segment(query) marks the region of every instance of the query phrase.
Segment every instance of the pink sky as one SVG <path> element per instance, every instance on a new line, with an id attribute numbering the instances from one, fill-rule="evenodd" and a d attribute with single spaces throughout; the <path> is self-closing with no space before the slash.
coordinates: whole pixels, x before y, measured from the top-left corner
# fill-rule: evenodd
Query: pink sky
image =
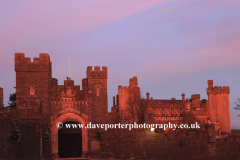
<path id="1" fill-rule="evenodd" d="M 235 0 L 201 1 L 184 0 L 178 1 L 156 0 L 124 0 L 118 1 L 106 0 L 84 1 L 64 1 L 60 0 L 52 1 L 45 0 L 39 1 L 23 0 L 19 1 L 2 1 L 0 8 L 0 45 L 1 51 L 0 68 L 0 87 L 4 88 L 4 104 L 7 105 L 9 94 L 14 92 L 13 86 L 15 86 L 14 52 L 24 52 L 26 57 L 38 57 L 39 53 L 49 53 L 53 66 L 53 77 L 58 79 L 60 86 L 68 74 L 68 57 L 71 56 L 71 73 L 76 85 L 81 85 L 81 79 L 86 78 L 86 66 L 108 66 L 108 91 L 109 111 L 112 104 L 112 97 L 117 94 L 118 85 L 128 85 L 129 78 L 137 76 L 142 93 L 150 92 L 150 96 L 157 99 L 169 99 L 173 97 L 180 99 L 182 93 L 186 93 L 186 98 L 190 98 L 192 94 L 201 94 L 201 98 L 207 98 L 206 90 L 207 86 L 207 80 L 213 79 L 216 86 L 230 86 L 230 107 L 232 128 L 240 128 L 240 117 L 236 117 L 240 112 L 232 109 L 240 95 L 240 76 L 239 72 L 240 64 L 240 2 Z"/>

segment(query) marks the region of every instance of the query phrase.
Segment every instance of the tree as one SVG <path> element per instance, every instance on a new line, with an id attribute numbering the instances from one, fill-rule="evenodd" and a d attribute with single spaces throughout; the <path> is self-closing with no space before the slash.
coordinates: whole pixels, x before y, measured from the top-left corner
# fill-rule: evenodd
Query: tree
<path id="1" fill-rule="evenodd" d="M 185 112 L 183 119 L 184 120 L 180 123 L 183 124 L 188 124 L 188 127 L 191 127 L 191 123 L 192 124 L 196 124 L 196 122 L 199 124 L 201 124 L 200 120 L 195 117 L 192 112 Z M 200 126 L 200 128 L 201 130 L 205 128 L 205 126 Z M 191 129 L 193 128 L 189 128 Z"/>
<path id="2" fill-rule="evenodd" d="M 100 131 L 98 131 L 96 137 L 97 140 L 101 140 L 102 139 L 102 135 L 101 135 Z"/>
<path id="3" fill-rule="evenodd" d="M 51 139 L 49 131 L 47 130 L 44 136 L 44 141 L 50 141 Z"/>
<path id="4" fill-rule="evenodd" d="M 20 140 L 20 133 L 18 129 L 15 124 L 15 122 L 12 127 L 11 134 L 11 135 L 12 142 L 19 142 Z"/>
<path id="5" fill-rule="evenodd" d="M 16 107 L 16 90 L 15 93 L 10 94 L 9 99 L 9 103 L 8 101 L 9 106 L 6 106 L 9 111 L 11 107 Z M 15 87 L 14 87 L 15 89 L 17 88 Z"/>
<path id="6" fill-rule="evenodd" d="M 232 109 L 239 110 L 240 110 L 240 98 L 236 98 L 238 99 L 238 103 L 236 102 L 235 101 L 236 106 Z M 240 117 L 240 114 L 237 116 Z"/>
<path id="7" fill-rule="evenodd" d="M 186 147 L 186 143 L 184 139 L 183 138 L 180 142 L 180 146 L 182 147 Z"/>
<path id="8" fill-rule="evenodd" d="M 125 120 L 137 121 L 137 123 L 142 123 L 143 116 L 146 109 L 146 102 L 145 104 L 143 100 L 142 100 L 140 92 L 137 90 L 133 89 L 129 91 L 129 96 L 127 100 L 127 109 L 130 115 L 128 116 L 130 117 L 125 117 Z"/>

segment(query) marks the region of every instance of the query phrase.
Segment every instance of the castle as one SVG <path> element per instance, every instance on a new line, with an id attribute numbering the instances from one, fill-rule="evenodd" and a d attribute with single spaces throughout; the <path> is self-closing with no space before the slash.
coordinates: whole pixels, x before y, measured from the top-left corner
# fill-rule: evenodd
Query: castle
<path id="1" fill-rule="evenodd" d="M 128 98 L 130 97 L 135 100 L 139 99 L 141 107 L 145 108 L 143 114 L 151 114 L 155 119 L 151 122 L 165 124 L 169 122 L 181 124 L 187 116 L 191 115 L 194 120 L 199 122 L 202 126 L 213 123 L 215 124 L 215 130 L 222 133 L 229 134 L 231 133 L 230 122 L 229 99 L 230 88 L 225 86 L 213 86 L 213 80 L 208 80 L 208 89 L 207 87 L 208 100 L 204 99 L 200 100 L 200 94 L 195 94 L 191 96 L 191 99 L 185 99 L 185 93 L 182 94 L 182 100 L 177 100 L 173 98 L 169 100 L 154 99 L 149 97 L 150 95 L 148 92 L 146 95 L 146 99 L 140 99 L 140 89 L 137 82 L 137 77 L 134 77 L 129 80 L 129 86 L 119 86 L 118 89 L 117 101 L 117 105 L 115 105 L 115 97 L 113 97 L 113 103 L 112 112 L 118 112 L 120 117 L 125 117 L 129 116 L 129 109 L 131 105 L 131 101 L 133 101 Z M 144 117 L 145 121 L 148 119 L 145 115 Z M 138 117 L 137 119 L 136 116 L 134 121 L 138 121 Z M 134 99 L 132 94 L 137 95 L 137 98 L 134 95 Z M 205 127 L 201 129 L 205 130 Z M 137 114 L 135 111 L 135 115 Z M 147 103 L 144 105 L 142 104 Z"/>
<path id="2" fill-rule="evenodd" d="M 216 143 L 220 139 L 227 138 L 231 135 L 229 103 L 229 98 L 230 88 L 225 86 L 213 86 L 213 80 L 208 80 L 208 86 L 207 90 L 208 100 L 204 99 L 201 100 L 199 94 L 192 95 L 190 99 L 186 99 L 183 92 L 181 100 L 172 99 L 168 100 L 155 99 L 151 98 L 149 93 L 146 94 L 146 99 L 140 97 L 140 89 L 138 86 L 137 77 L 134 77 L 129 80 L 129 86 L 118 86 L 118 95 L 113 98 L 112 112 L 108 113 L 107 89 L 107 77 L 108 79 L 107 67 L 93 67 L 87 67 L 87 74 L 86 78 L 82 79 L 82 87 L 75 85 L 73 80 L 67 77 L 64 81 L 64 85 L 58 85 L 58 80 L 52 77 L 52 63 L 48 54 L 40 53 L 38 58 L 34 58 L 33 62 L 22 53 L 15 53 L 16 89 L 16 108 L 12 108 L 9 112 L 3 105 L 3 89 L 0 87 L 0 118 L 5 122 L 0 125 L 7 128 L 1 136 L 5 137 L 4 144 L 11 143 L 11 139 L 7 134 L 11 129 L 11 125 L 14 121 L 22 132 L 22 139 L 28 136 L 31 140 L 22 141 L 18 142 L 23 146 L 33 146 L 24 153 L 18 153 L 12 154 L 16 156 L 20 155 L 26 159 L 32 154 L 37 160 L 40 156 L 45 159 L 55 159 L 71 157 L 94 158 L 107 158 L 111 157 L 120 158 L 136 157 L 137 153 L 143 157 L 150 157 L 155 158 L 156 154 L 151 153 L 151 151 L 165 146 L 157 147 L 156 138 L 164 143 L 164 135 L 169 136 L 177 134 L 178 136 L 172 137 L 171 144 L 178 143 L 180 139 L 186 139 L 187 142 L 194 141 L 206 145 L 210 142 Z M 155 130 L 154 132 L 147 130 L 137 130 L 129 131 L 125 129 L 110 129 L 106 131 L 102 129 L 89 129 L 83 128 L 79 130 L 60 130 L 56 126 L 59 122 L 66 123 L 74 123 L 87 125 L 90 121 L 92 124 L 141 123 L 145 123 L 164 124 L 169 122 L 179 124 L 184 123 L 188 124 L 198 122 L 202 128 L 194 130 L 195 135 L 189 135 L 192 129 L 168 130 Z M 15 146 L 15 143 L 7 147 L 0 146 L 0 154 L 7 159 L 10 155 L 3 151 Z M 47 142 L 43 141 L 46 132 L 50 132 L 51 141 Z M 32 134 L 26 136 L 24 130 L 28 127 Z M 101 132 L 102 139 L 97 141 L 96 137 L 98 132 Z M 240 139 L 235 139 L 235 145 L 238 145 Z M 215 150 L 216 153 L 221 153 L 221 150 Z M 200 134 L 201 139 L 195 137 Z M 67 151 L 69 148 L 75 151 Z M 201 153 L 194 155 L 201 156 Z M 141 139 L 141 143 L 136 139 Z M 137 146 L 143 146 L 139 149 Z M 184 154 L 188 154 L 186 150 Z M 157 150 L 157 153 L 162 152 Z"/>

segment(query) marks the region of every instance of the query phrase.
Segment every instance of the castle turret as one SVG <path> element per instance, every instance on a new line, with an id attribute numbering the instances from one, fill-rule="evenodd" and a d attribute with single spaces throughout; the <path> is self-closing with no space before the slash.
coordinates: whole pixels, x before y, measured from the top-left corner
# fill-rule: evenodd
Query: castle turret
<path id="1" fill-rule="evenodd" d="M 208 88 L 211 89 L 213 88 L 213 80 L 208 80 Z"/>
<path id="2" fill-rule="evenodd" d="M 208 105 L 210 113 L 210 120 L 211 122 L 215 122 L 219 121 L 219 125 L 221 132 L 231 133 L 230 113 L 229 104 L 229 98 L 230 88 L 227 86 L 217 86 L 213 87 L 213 80 L 209 80 L 208 83 L 207 93 L 208 95 Z"/>
<path id="3" fill-rule="evenodd" d="M 135 75 L 134 77 L 129 79 L 129 86 L 133 87 L 137 87 L 138 83 L 137 81 L 137 77 Z"/>
<path id="4" fill-rule="evenodd" d="M 136 87 L 137 87 L 138 83 L 137 78 L 135 75 L 132 79 L 133 79 L 133 86 Z"/>
<path id="5" fill-rule="evenodd" d="M 124 123 L 126 123 L 133 121 L 132 120 L 136 122 L 138 121 L 136 114 L 135 106 L 136 102 L 140 100 L 140 88 L 136 85 L 138 85 L 137 81 L 137 77 L 135 75 L 132 79 L 131 77 L 129 81 L 129 86 L 123 86 L 125 87 L 119 86 L 118 86 L 119 104 L 119 109 L 120 117 L 125 119 L 121 121 Z"/>
<path id="6" fill-rule="evenodd" d="M 130 78 L 129 81 L 129 86 L 132 86 L 133 84 L 133 78 Z"/>

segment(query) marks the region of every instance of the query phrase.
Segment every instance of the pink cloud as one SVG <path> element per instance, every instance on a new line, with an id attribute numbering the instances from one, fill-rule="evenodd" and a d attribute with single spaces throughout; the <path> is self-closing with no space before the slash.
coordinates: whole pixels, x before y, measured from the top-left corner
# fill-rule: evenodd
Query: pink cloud
<path id="1" fill-rule="evenodd" d="M 141 12 L 145 10 L 160 4 L 165 1 L 154 0 L 148 1 L 138 1 L 138 3 L 125 0 L 120 1 L 99 1 L 95 3 L 84 5 L 79 4 L 79 6 L 74 9 L 68 8 L 63 5 L 56 5 L 52 3 L 48 5 L 44 4 L 39 4 L 33 8 L 30 3 L 23 11 L 23 9 L 19 9 L 18 14 L 11 16 L 11 21 L 9 21 L 5 24 L 5 28 L 2 36 L 5 37 L 5 40 L 0 41 L 7 45 L 19 42 L 37 41 L 54 37 L 84 32 L 101 26 L 106 25 Z"/>

